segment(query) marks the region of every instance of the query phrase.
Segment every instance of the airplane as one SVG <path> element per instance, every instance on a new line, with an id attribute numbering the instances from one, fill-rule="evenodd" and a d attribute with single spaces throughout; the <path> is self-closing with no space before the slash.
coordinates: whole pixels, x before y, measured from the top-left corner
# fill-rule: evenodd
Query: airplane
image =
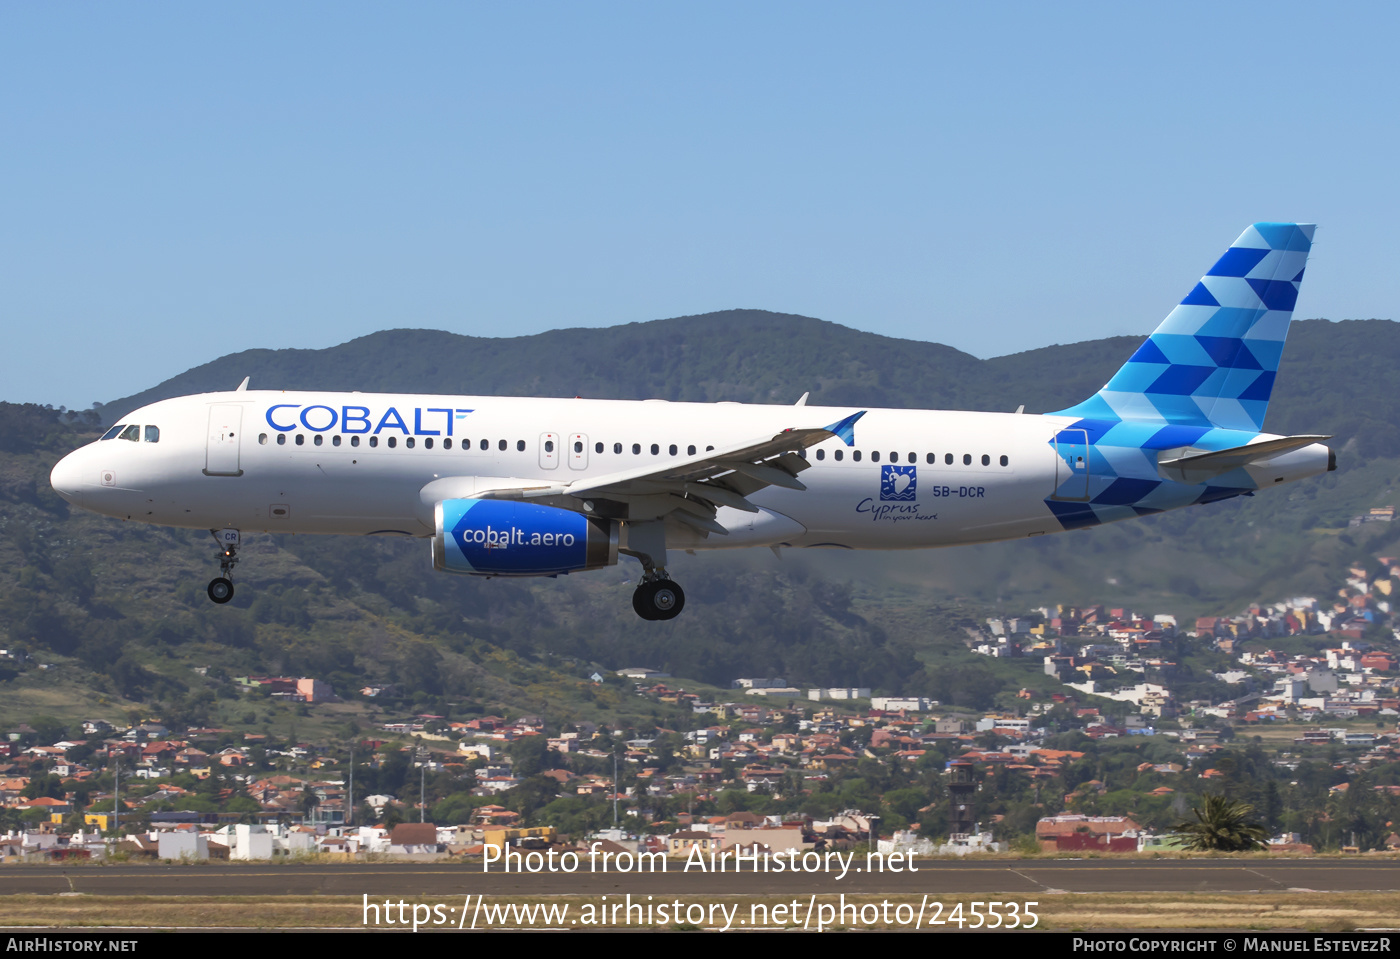
<path id="1" fill-rule="evenodd" d="M 1321 435 L 1279 436 L 1261 431 L 1314 231 L 1312 224 L 1256 223 L 1248 227 L 1100 391 L 1073 407 L 1045 414 L 843 408 L 753 404 L 251 390 L 246 377 L 236 390 L 163 400 L 130 412 L 95 441 L 68 454 L 51 471 L 52 488 L 73 505 L 129 521 L 211 530 L 219 545 L 220 573 L 207 587 L 213 603 L 230 601 L 242 532 L 410 536 L 429 539 L 434 569 L 483 576 L 553 576 L 614 566 L 623 554 L 641 561 L 633 608 L 644 620 L 665 621 L 681 613 L 685 593 L 668 572 L 669 551 L 736 548 L 918 549 L 1033 537 L 1227 499 L 1336 469 L 1336 458 Z"/>

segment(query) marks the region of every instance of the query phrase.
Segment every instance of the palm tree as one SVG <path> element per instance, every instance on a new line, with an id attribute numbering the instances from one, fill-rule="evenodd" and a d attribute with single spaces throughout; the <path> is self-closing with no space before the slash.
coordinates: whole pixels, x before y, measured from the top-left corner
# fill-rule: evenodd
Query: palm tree
<path id="1" fill-rule="evenodd" d="M 1264 847 L 1268 833 L 1262 825 L 1249 819 L 1254 810 L 1250 804 L 1232 801 L 1221 795 L 1206 795 L 1201 806 L 1192 809 L 1197 821 L 1182 821 L 1173 828 L 1187 838 L 1186 848 L 1196 851 L 1247 851 Z"/>

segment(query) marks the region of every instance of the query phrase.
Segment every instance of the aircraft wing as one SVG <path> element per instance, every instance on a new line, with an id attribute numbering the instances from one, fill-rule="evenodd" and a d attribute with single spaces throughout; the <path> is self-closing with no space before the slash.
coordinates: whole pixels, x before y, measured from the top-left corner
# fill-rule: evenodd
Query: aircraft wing
<path id="1" fill-rule="evenodd" d="M 806 489 L 796 475 L 811 465 L 798 452 L 835 437 L 852 446 L 854 442 L 853 427 L 866 411 L 860 411 L 825 427 L 794 428 L 705 452 L 566 483 L 508 481 L 495 489 L 480 481 L 474 494 L 477 498 L 545 500 L 570 509 L 588 509 L 583 502 L 602 501 L 626 506 L 628 520 L 655 519 L 670 516 L 706 533 L 728 533 L 714 518 L 717 507 L 725 506 L 749 512 L 759 511 L 746 497 L 771 485 L 800 491 Z"/>

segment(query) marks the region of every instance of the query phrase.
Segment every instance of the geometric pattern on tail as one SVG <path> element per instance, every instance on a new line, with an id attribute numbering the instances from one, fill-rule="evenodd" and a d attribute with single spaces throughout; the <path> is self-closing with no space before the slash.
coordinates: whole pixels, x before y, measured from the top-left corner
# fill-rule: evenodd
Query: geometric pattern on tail
<path id="1" fill-rule="evenodd" d="M 1047 506 L 1065 529 L 1081 528 L 1197 503 L 1206 503 L 1251 492 L 1257 486 L 1242 467 L 1199 486 L 1164 481 L 1157 471 L 1158 451 L 1186 447 L 1211 451 L 1245 445 L 1261 431 L 1315 228 L 1312 224 L 1256 223 L 1245 231 L 1106 385 L 1088 400 L 1053 415 L 1078 417 L 1050 440 L 1066 467 Z"/>
<path id="2" fill-rule="evenodd" d="M 1094 397 L 1059 414 L 1106 420 L 1125 420 L 1261 431 L 1315 228 L 1312 224 L 1258 223 L 1248 227 L 1127 362 Z"/>

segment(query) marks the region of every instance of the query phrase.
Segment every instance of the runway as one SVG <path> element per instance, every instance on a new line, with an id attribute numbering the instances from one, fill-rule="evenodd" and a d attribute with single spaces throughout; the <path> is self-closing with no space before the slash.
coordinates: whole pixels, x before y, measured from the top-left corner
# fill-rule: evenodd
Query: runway
<path id="1" fill-rule="evenodd" d="M 0 895 L 77 893 L 98 896 L 237 896 L 261 898 L 305 895 L 446 898 L 470 895 L 505 896 L 594 895 L 777 895 L 819 893 L 944 895 L 990 893 L 1017 895 L 1105 892 L 1260 893 L 1299 891 L 1400 891 L 1400 860 L 1174 860 L 1144 861 L 1080 860 L 926 861 L 917 871 L 828 873 L 680 872 L 680 862 L 668 863 L 667 873 L 589 872 L 586 856 L 577 871 L 530 874 L 483 872 L 480 862 L 305 864 L 301 863 L 87 864 L 0 865 Z"/>

